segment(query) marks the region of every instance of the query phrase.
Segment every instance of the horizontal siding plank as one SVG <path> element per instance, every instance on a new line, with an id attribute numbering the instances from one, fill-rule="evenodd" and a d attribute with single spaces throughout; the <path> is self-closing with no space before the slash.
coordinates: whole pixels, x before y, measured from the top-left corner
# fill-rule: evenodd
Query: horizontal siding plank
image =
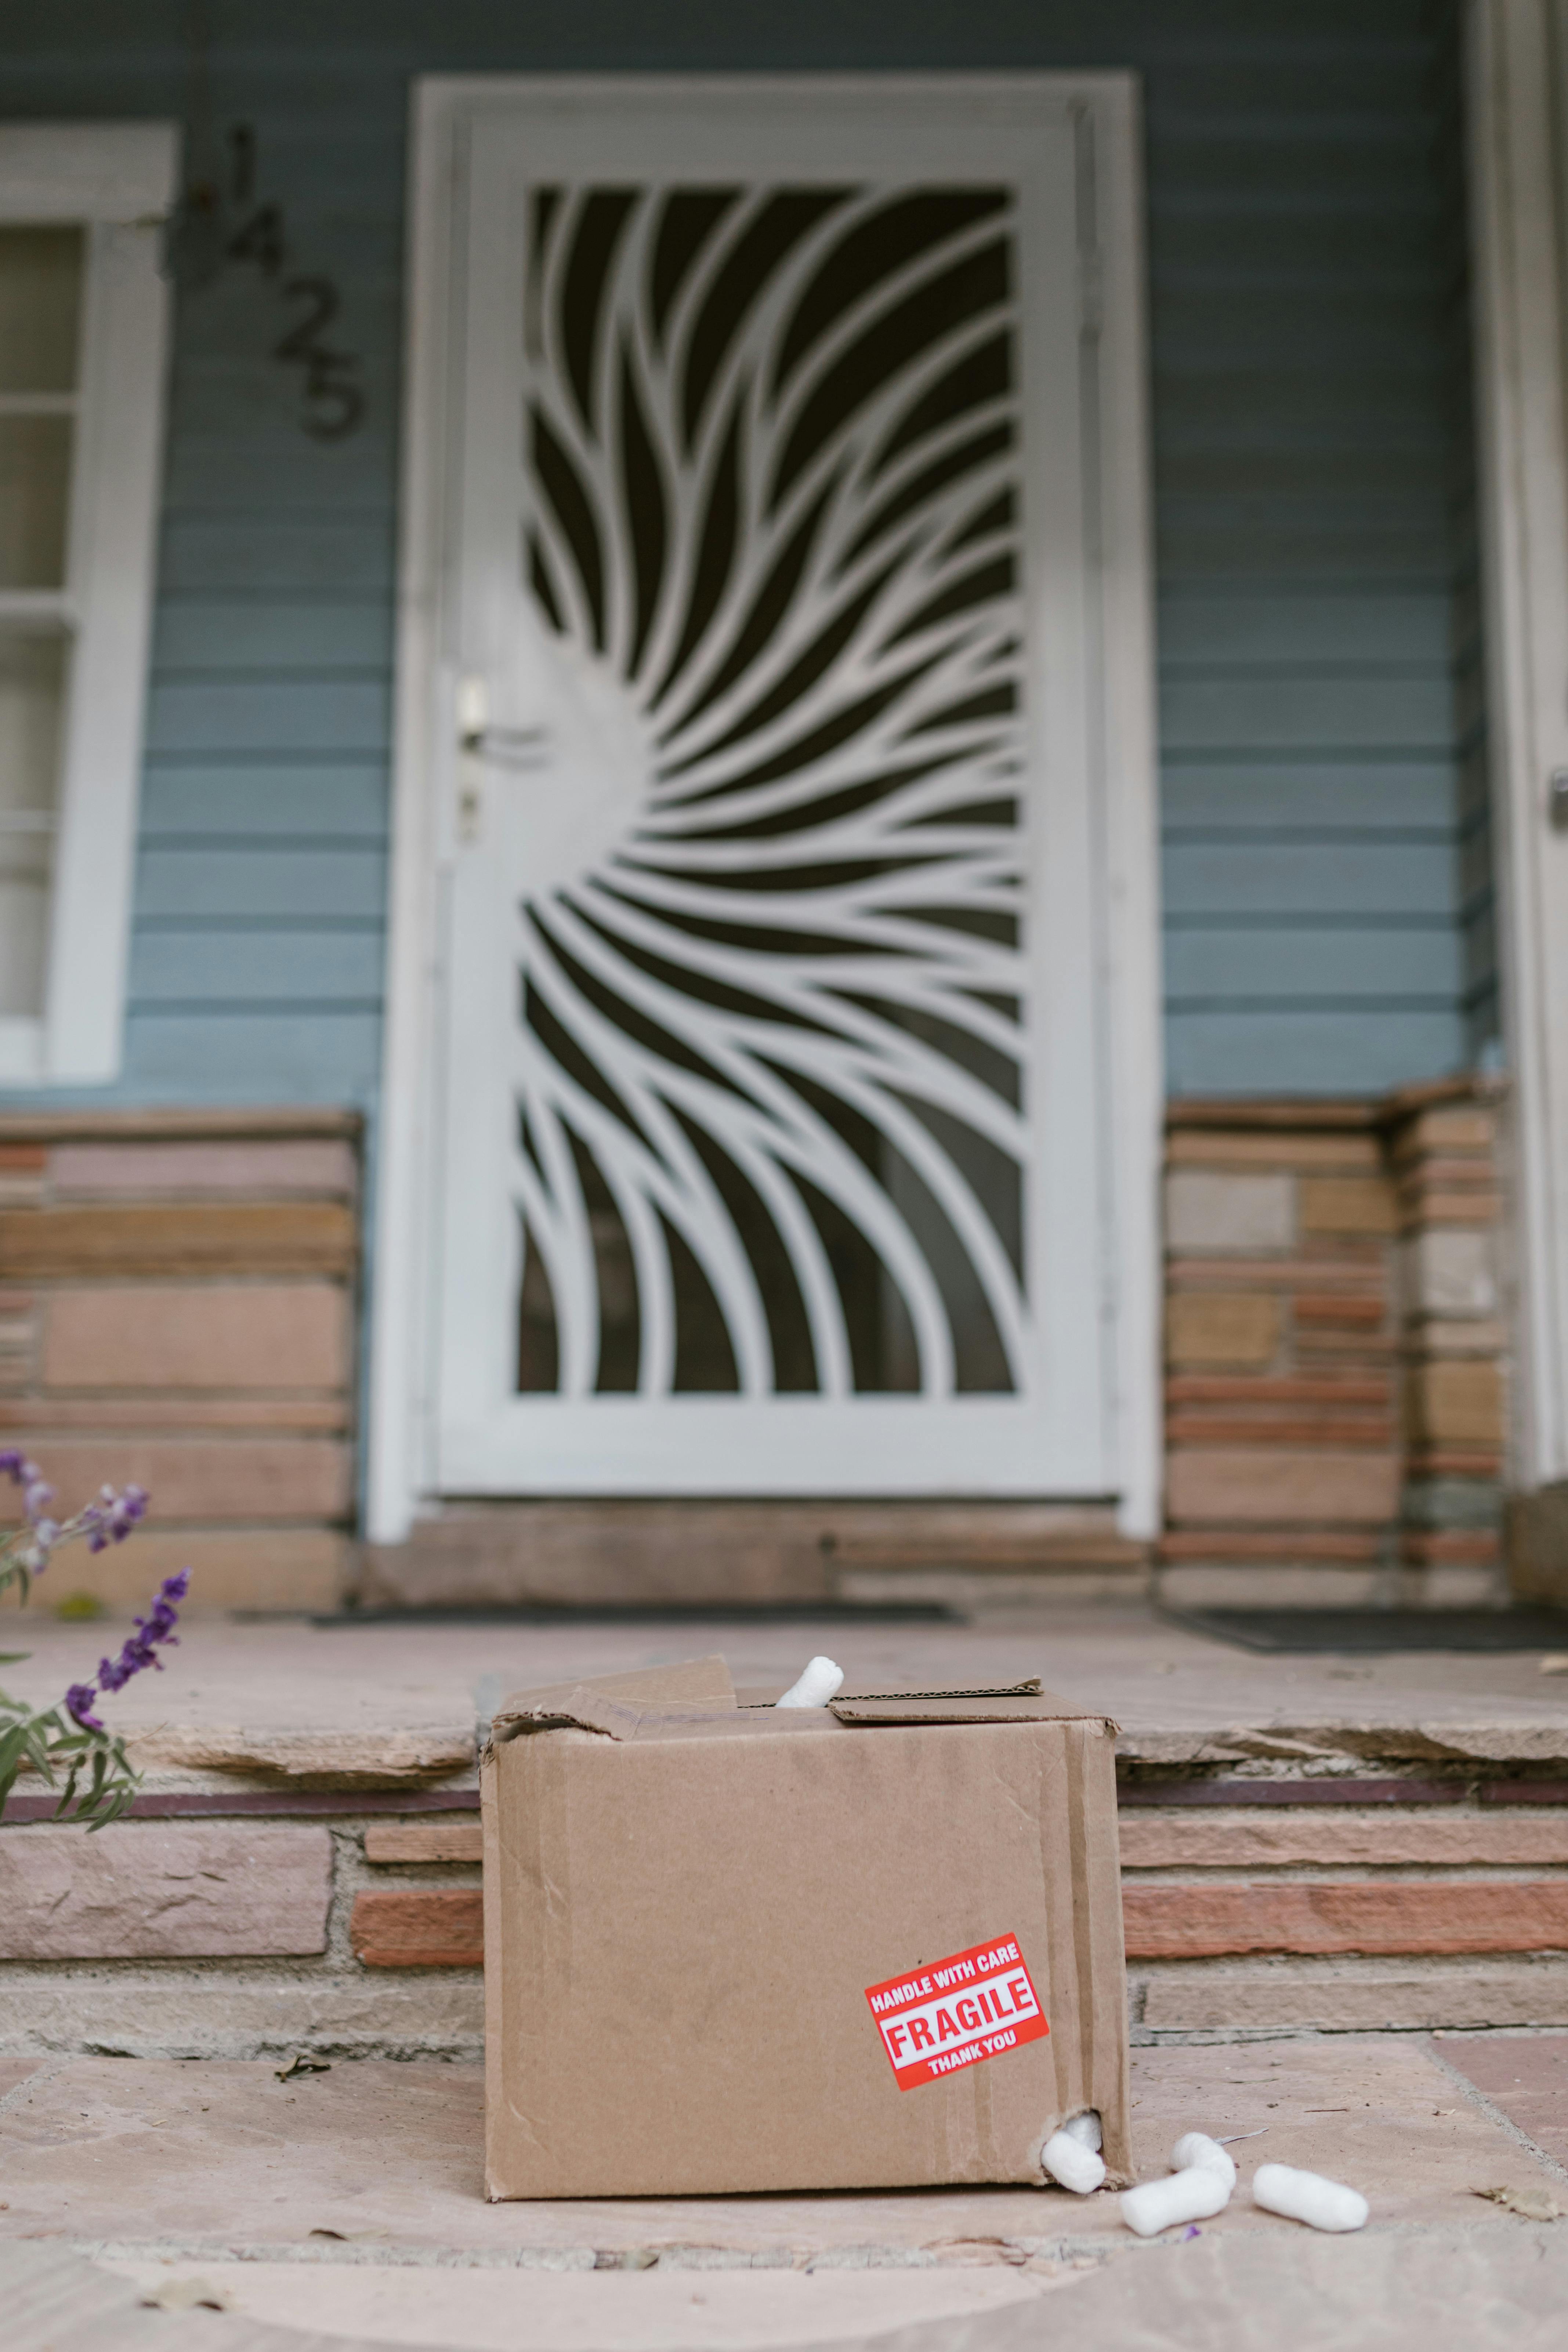
<path id="1" fill-rule="evenodd" d="M 1321 284 L 1386 282 L 1405 290 L 1414 275 L 1424 278 L 1432 255 L 1433 226 L 1426 209 L 1387 210 L 1371 216 L 1359 206 L 1353 214 L 1226 212 L 1205 204 L 1172 204 L 1165 207 L 1158 222 L 1152 269 L 1152 282 L 1176 288 L 1204 277 L 1314 290 Z"/>
<path id="2" fill-rule="evenodd" d="M 1440 1008 L 1450 1007 L 1461 986 L 1459 943 L 1453 926 L 1445 920 L 1426 930 L 1334 927 L 1168 929 L 1164 944 L 1165 988 L 1173 1010 L 1194 1010 L 1194 1002 L 1268 1004 L 1303 999 L 1396 1000 Z"/>
<path id="3" fill-rule="evenodd" d="M 390 376 L 367 381 L 362 369 L 355 377 L 364 401 L 363 425 L 343 443 L 322 443 L 307 436 L 300 424 L 299 379 L 280 367 L 265 405 L 251 421 L 234 416 L 226 432 L 205 419 L 180 436 L 166 474 L 165 500 L 171 512 L 242 510 L 254 505 L 254 480 L 262 476 L 287 483 L 290 500 L 319 499 L 322 509 L 364 509 L 395 498 L 397 391 Z"/>
<path id="4" fill-rule="evenodd" d="M 1195 755 L 1167 763 L 1162 785 L 1162 821 L 1168 839 L 1188 830 L 1388 832 L 1415 829 L 1444 834 L 1451 824 L 1455 781 L 1452 766 L 1435 761 L 1384 760 L 1373 763 L 1347 756 L 1325 761 L 1260 760 L 1241 754 L 1222 763 Z"/>
<path id="5" fill-rule="evenodd" d="M 1158 629 L 1161 664 L 1169 672 L 1185 666 L 1259 665 L 1274 670 L 1291 663 L 1362 665 L 1445 664 L 1450 624 L 1450 600 L 1440 593 L 1369 596 L 1350 591 L 1305 596 L 1253 592 L 1245 594 L 1179 596 L 1166 591 L 1159 599 Z"/>
<path id="6" fill-rule="evenodd" d="M 1290 135 L 1290 126 L 1278 122 L 1267 127 L 1245 110 L 1238 121 L 1165 122 L 1155 103 L 1150 117 L 1147 150 L 1151 179 L 1176 181 L 1209 197 L 1223 196 L 1239 207 L 1279 206 L 1294 211 L 1314 198 L 1328 209 L 1378 211 L 1384 205 L 1430 215 L 1431 200 L 1426 196 L 1427 143 L 1434 133 L 1429 124 L 1406 134 L 1373 131 L 1359 137 L 1347 126 L 1312 126 Z M 1412 188 L 1421 189 L 1421 197 L 1412 201 Z"/>
<path id="7" fill-rule="evenodd" d="M 260 588 L 304 593 L 365 591 L 390 592 L 395 574 L 393 515 L 389 512 L 285 512 L 265 515 L 247 509 L 239 514 L 175 513 L 165 517 L 162 572 L 163 586 L 177 593 Z"/>
<path id="8" fill-rule="evenodd" d="M 1390 430 L 1384 435 L 1317 435 L 1311 440 L 1188 433 L 1163 437 L 1160 446 L 1162 499 L 1220 497 L 1230 499 L 1363 498 L 1422 502 L 1435 516 L 1439 510 L 1431 485 L 1435 453 Z"/>
<path id="9" fill-rule="evenodd" d="M 374 1101 L 379 1068 L 381 1025 L 379 1014 L 322 1008 L 237 1013 L 221 1004 L 196 1013 L 132 1013 L 127 1023 L 126 1075 L 121 1090 L 130 1101 L 179 1104 L 268 1103 L 363 1105 Z"/>
<path id="10" fill-rule="evenodd" d="M 388 788 L 384 762 L 376 757 L 321 761 L 298 760 L 284 765 L 268 758 L 230 759 L 151 765 L 143 788 L 142 819 L 144 843 L 163 848 L 175 846 L 179 836 L 332 836 L 355 835 L 378 845 L 385 841 L 388 821 Z"/>
<path id="11" fill-rule="evenodd" d="M 132 946 L 130 998 L 134 1010 L 183 1008 L 193 1013 L 208 1004 L 288 1002 L 374 1009 L 383 990 L 384 940 L 379 927 L 360 931 L 280 929 L 239 930 L 226 926 L 198 930 L 177 929 L 139 931 Z"/>
<path id="12" fill-rule="evenodd" d="M 209 756 L 229 746 L 247 743 L 277 752 L 326 752 L 339 751 L 385 755 L 390 738 L 390 688 L 385 677 L 322 679 L 297 672 L 272 678 L 163 678 L 153 682 L 148 713 L 148 744 L 152 755 L 183 752 Z"/>
<path id="13" fill-rule="evenodd" d="M 1377 1094 L 1407 1082 L 1447 1076 L 1468 1063 L 1459 1009 L 1392 1012 L 1384 1007 L 1324 1009 L 1269 1004 L 1254 1009 L 1170 1013 L 1167 1023 L 1167 1085 L 1173 1096 L 1241 1096 Z"/>
<path id="14" fill-rule="evenodd" d="M 1249 41 L 1242 57 L 1218 50 L 1189 62 L 1173 59 L 1160 75 L 1156 118 L 1166 121 L 1197 117 L 1209 122 L 1223 111 L 1223 120 L 1253 125 L 1316 116 L 1326 123 L 1387 121 L 1408 125 L 1422 113 L 1420 86 L 1412 79 L 1412 53 L 1405 46 L 1347 44 L 1344 51 L 1301 53 L 1292 42 L 1287 54 L 1259 54 Z M 1368 32 L 1380 29 L 1387 16 L 1382 10 L 1369 12 Z"/>
<path id="15" fill-rule="evenodd" d="M 1354 675 L 1197 677 L 1166 679 L 1160 697 L 1161 739 L 1167 751 L 1320 751 L 1340 746 L 1351 751 L 1385 751 L 1440 756 L 1451 747 L 1453 729 L 1452 691 L 1447 675 L 1442 671 L 1371 678 Z"/>
<path id="16" fill-rule="evenodd" d="M 268 277 L 253 266 L 223 269 L 190 299 L 182 327 L 181 364 L 214 355 L 232 362 L 254 355 L 273 362 L 278 340 L 302 310 L 301 298 L 289 299 L 287 289 L 293 277 L 331 270 L 340 279 L 340 310 L 331 323 L 333 345 L 348 341 L 348 327 L 356 320 L 371 332 L 378 351 L 395 345 L 402 260 L 395 228 L 384 207 L 353 226 L 290 197 L 282 204 L 283 256 L 278 274 Z M 324 120 L 318 107 L 311 128 L 319 137 Z M 282 178 L 265 162 L 263 176 Z M 289 369 L 278 362 L 278 373 L 286 376 Z"/>
<path id="17" fill-rule="evenodd" d="M 384 905 L 385 857 L 376 848 L 300 846 L 289 848 L 268 846 L 144 849 L 139 862 L 137 901 L 139 917 L 189 914 L 197 908 L 205 916 L 329 918 L 349 916 L 381 919 Z"/>
<path id="18" fill-rule="evenodd" d="M 1436 476 L 1450 446 L 1440 414 L 1435 413 L 1427 372 L 1348 365 L 1339 370 L 1283 369 L 1264 360 L 1249 367 L 1232 363 L 1218 373 L 1201 352 L 1186 355 L 1179 365 L 1174 352 L 1155 347 L 1153 428 L 1158 472 L 1170 452 L 1221 446 L 1233 440 L 1240 448 L 1282 445 L 1360 446 L 1367 437 L 1383 446 L 1407 436 L 1427 446 Z M 1156 485 L 1157 498 L 1163 495 L 1163 476 Z"/>
<path id="19" fill-rule="evenodd" d="M 1402 583 L 1422 575 L 1429 583 L 1443 580 L 1449 560 L 1446 517 L 1439 500 L 1391 500 L 1381 513 L 1370 499 L 1323 498 L 1162 498 L 1155 512 L 1159 558 L 1168 574 L 1242 577 L 1262 573 L 1301 578 L 1334 575 L 1365 585 L 1381 580 Z"/>
<path id="20" fill-rule="evenodd" d="M 1183 840 L 1167 844 L 1164 859 L 1166 912 L 1174 915 L 1320 915 L 1331 908 L 1341 917 L 1433 916 L 1452 919 L 1454 901 L 1454 853 L 1449 841 L 1371 842 Z"/>
<path id="21" fill-rule="evenodd" d="M 1429 283 L 1398 289 L 1339 280 L 1304 303 L 1294 287 L 1268 285 L 1241 289 L 1206 276 L 1175 289 L 1157 277 L 1152 287 L 1152 315 L 1169 330 L 1163 362 L 1191 352 L 1205 364 L 1247 351 L 1305 369 L 1341 368 L 1359 358 L 1405 370 L 1438 363 L 1445 328 L 1440 296 Z"/>
<path id="22" fill-rule="evenodd" d="M 268 460 L 279 488 L 298 500 L 302 490 L 323 489 L 340 503 L 355 480 L 378 481 L 394 466 L 399 412 L 395 346 L 379 352 L 363 342 L 353 307 L 338 329 L 337 342 L 357 361 L 353 378 L 364 395 L 364 415 L 354 433 L 337 441 L 320 441 L 304 433 L 300 420 L 300 374 L 264 348 L 237 354 L 229 348 L 181 357 L 171 399 L 171 420 L 177 438 L 171 451 L 171 483 L 184 493 L 175 503 L 197 503 L 190 492 L 216 446 L 239 446 Z M 219 478 L 220 500 L 227 506 L 236 496 L 237 478 Z M 188 478 L 181 469 L 188 463 L 197 471 Z"/>
<path id="23" fill-rule="evenodd" d="M 321 599 L 210 595 L 187 599 L 164 598 L 159 612 L 153 659 L 154 675 L 289 668 L 377 670 L 391 677 L 394 609 L 390 599 Z"/>

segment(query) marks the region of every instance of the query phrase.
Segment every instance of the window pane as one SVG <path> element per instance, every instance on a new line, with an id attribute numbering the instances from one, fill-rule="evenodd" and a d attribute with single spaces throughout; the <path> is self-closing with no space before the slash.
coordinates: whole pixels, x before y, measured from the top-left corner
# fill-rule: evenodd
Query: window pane
<path id="1" fill-rule="evenodd" d="M 0 416 L 0 589 L 55 589 L 64 585 L 73 422 L 69 415 Z"/>
<path id="2" fill-rule="evenodd" d="M 79 229 L 58 227 L 13 227 L 0 230 L 0 394 L 68 393 L 76 384 L 83 239 Z"/>
<path id="3" fill-rule="evenodd" d="M 47 940 L 49 897 L 68 651 L 62 637 L 0 636 L 0 1015 L 36 1015 L 41 1012 Z"/>

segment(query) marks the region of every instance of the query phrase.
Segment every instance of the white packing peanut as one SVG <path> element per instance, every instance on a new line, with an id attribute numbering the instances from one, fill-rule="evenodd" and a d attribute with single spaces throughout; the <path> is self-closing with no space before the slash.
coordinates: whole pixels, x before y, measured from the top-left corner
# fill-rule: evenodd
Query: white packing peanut
<path id="1" fill-rule="evenodd" d="M 1224 2146 L 1211 2137 L 1199 2132 L 1190 2132 L 1182 2136 L 1173 2146 L 1170 2159 L 1173 2171 L 1178 2172 L 1194 2167 L 1205 2168 L 1214 2170 L 1225 2179 L 1228 2189 L 1234 2189 L 1237 2177 L 1236 2165 Z"/>
<path id="2" fill-rule="evenodd" d="M 1050 2135 L 1041 2152 L 1041 2163 L 1048 2177 L 1076 2195 L 1085 2196 L 1100 2187 L 1107 2172 L 1102 2156 L 1068 2126 Z"/>
<path id="3" fill-rule="evenodd" d="M 1174 2224 L 1212 2217 L 1224 2210 L 1230 2198 L 1231 2185 L 1218 2169 L 1205 2165 L 1189 2167 L 1168 2176 L 1141 2185 L 1121 2194 L 1121 2211 L 1127 2225 L 1141 2236 L 1150 2237 Z"/>
<path id="4" fill-rule="evenodd" d="M 844 1670 L 827 1657 L 819 1655 L 811 1660 L 796 1682 L 774 1705 L 780 1708 L 825 1708 L 841 1687 L 845 1679 Z"/>
<path id="5" fill-rule="evenodd" d="M 1259 2208 L 1326 2231 L 1346 2231 L 1361 2229 L 1370 2217 L 1367 2200 L 1352 2188 L 1313 2173 L 1274 2162 L 1258 2166 L 1251 2183 L 1253 2200 Z"/>
<path id="6" fill-rule="evenodd" d="M 1086 2147 L 1097 2153 L 1102 2149 L 1103 2142 L 1100 2117 L 1097 2111 L 1088 2110 L 1069 2119 L 1061 2128 Z"/>

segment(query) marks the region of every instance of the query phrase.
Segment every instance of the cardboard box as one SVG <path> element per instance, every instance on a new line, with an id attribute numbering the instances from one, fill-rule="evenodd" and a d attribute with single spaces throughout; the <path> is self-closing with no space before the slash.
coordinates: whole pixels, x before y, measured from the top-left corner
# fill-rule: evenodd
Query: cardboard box
<path id="1" fill-rule="evenodd" d="M 843 1692 L 828 1710 L 773 1710 L 774 1693 L 735 1692 L 722 1659 L 519 1695 L 499 1709 L 482 1769 L 487 2027 L 487 2189 L 491 2199 L 888 2188 L 943 2183 L 1041 2182 L 1040 2147 L 1062 2121 L 1090 2106 L 1100 2113 L 1110 2177 L 1129 2178 L 1128 2061 L 1112 1723 L 1023 1683 L 1000 1691 Z"/>

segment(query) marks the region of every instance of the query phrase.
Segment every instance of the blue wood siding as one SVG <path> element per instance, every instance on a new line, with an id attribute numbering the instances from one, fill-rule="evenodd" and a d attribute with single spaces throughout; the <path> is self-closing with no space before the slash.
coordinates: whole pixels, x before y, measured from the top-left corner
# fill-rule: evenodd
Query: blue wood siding
<path id="1" fill-rule="evenodd" d="M 599 0 L 210 0 L 210 128 L 247 120 L 259 138 L 259 193 L 283 206 L 293 268 L 335 277 L 344 299 L 332 336 L 361 355 L 368 419 L 353 439 L 322 446 L 297 427 L 297 374 L 270 356 L 286 320 L 274 289 L 239 267 L 180 299 L 124 1081 L 98 1100 L 374 1100 L 385 859 L 405 122 L 409 79 L 427 70 L 1128 68 L 1143 75 L 1147 112 L 1163 719 L 1169 1068 L 1172 1091 L 1361 1091 L 1444 1072 L 1469 1059 L 1492 1025 L 1489 873 L 1469 550 L 1461 218 L 1454 184 L 1452 9 L 1394 0 L 809 0 L 771 8 Z M 74 0 L 69 8 L 13 11 L 0 77 L 0 116 L 188 115 L 188 0 Z"/>

